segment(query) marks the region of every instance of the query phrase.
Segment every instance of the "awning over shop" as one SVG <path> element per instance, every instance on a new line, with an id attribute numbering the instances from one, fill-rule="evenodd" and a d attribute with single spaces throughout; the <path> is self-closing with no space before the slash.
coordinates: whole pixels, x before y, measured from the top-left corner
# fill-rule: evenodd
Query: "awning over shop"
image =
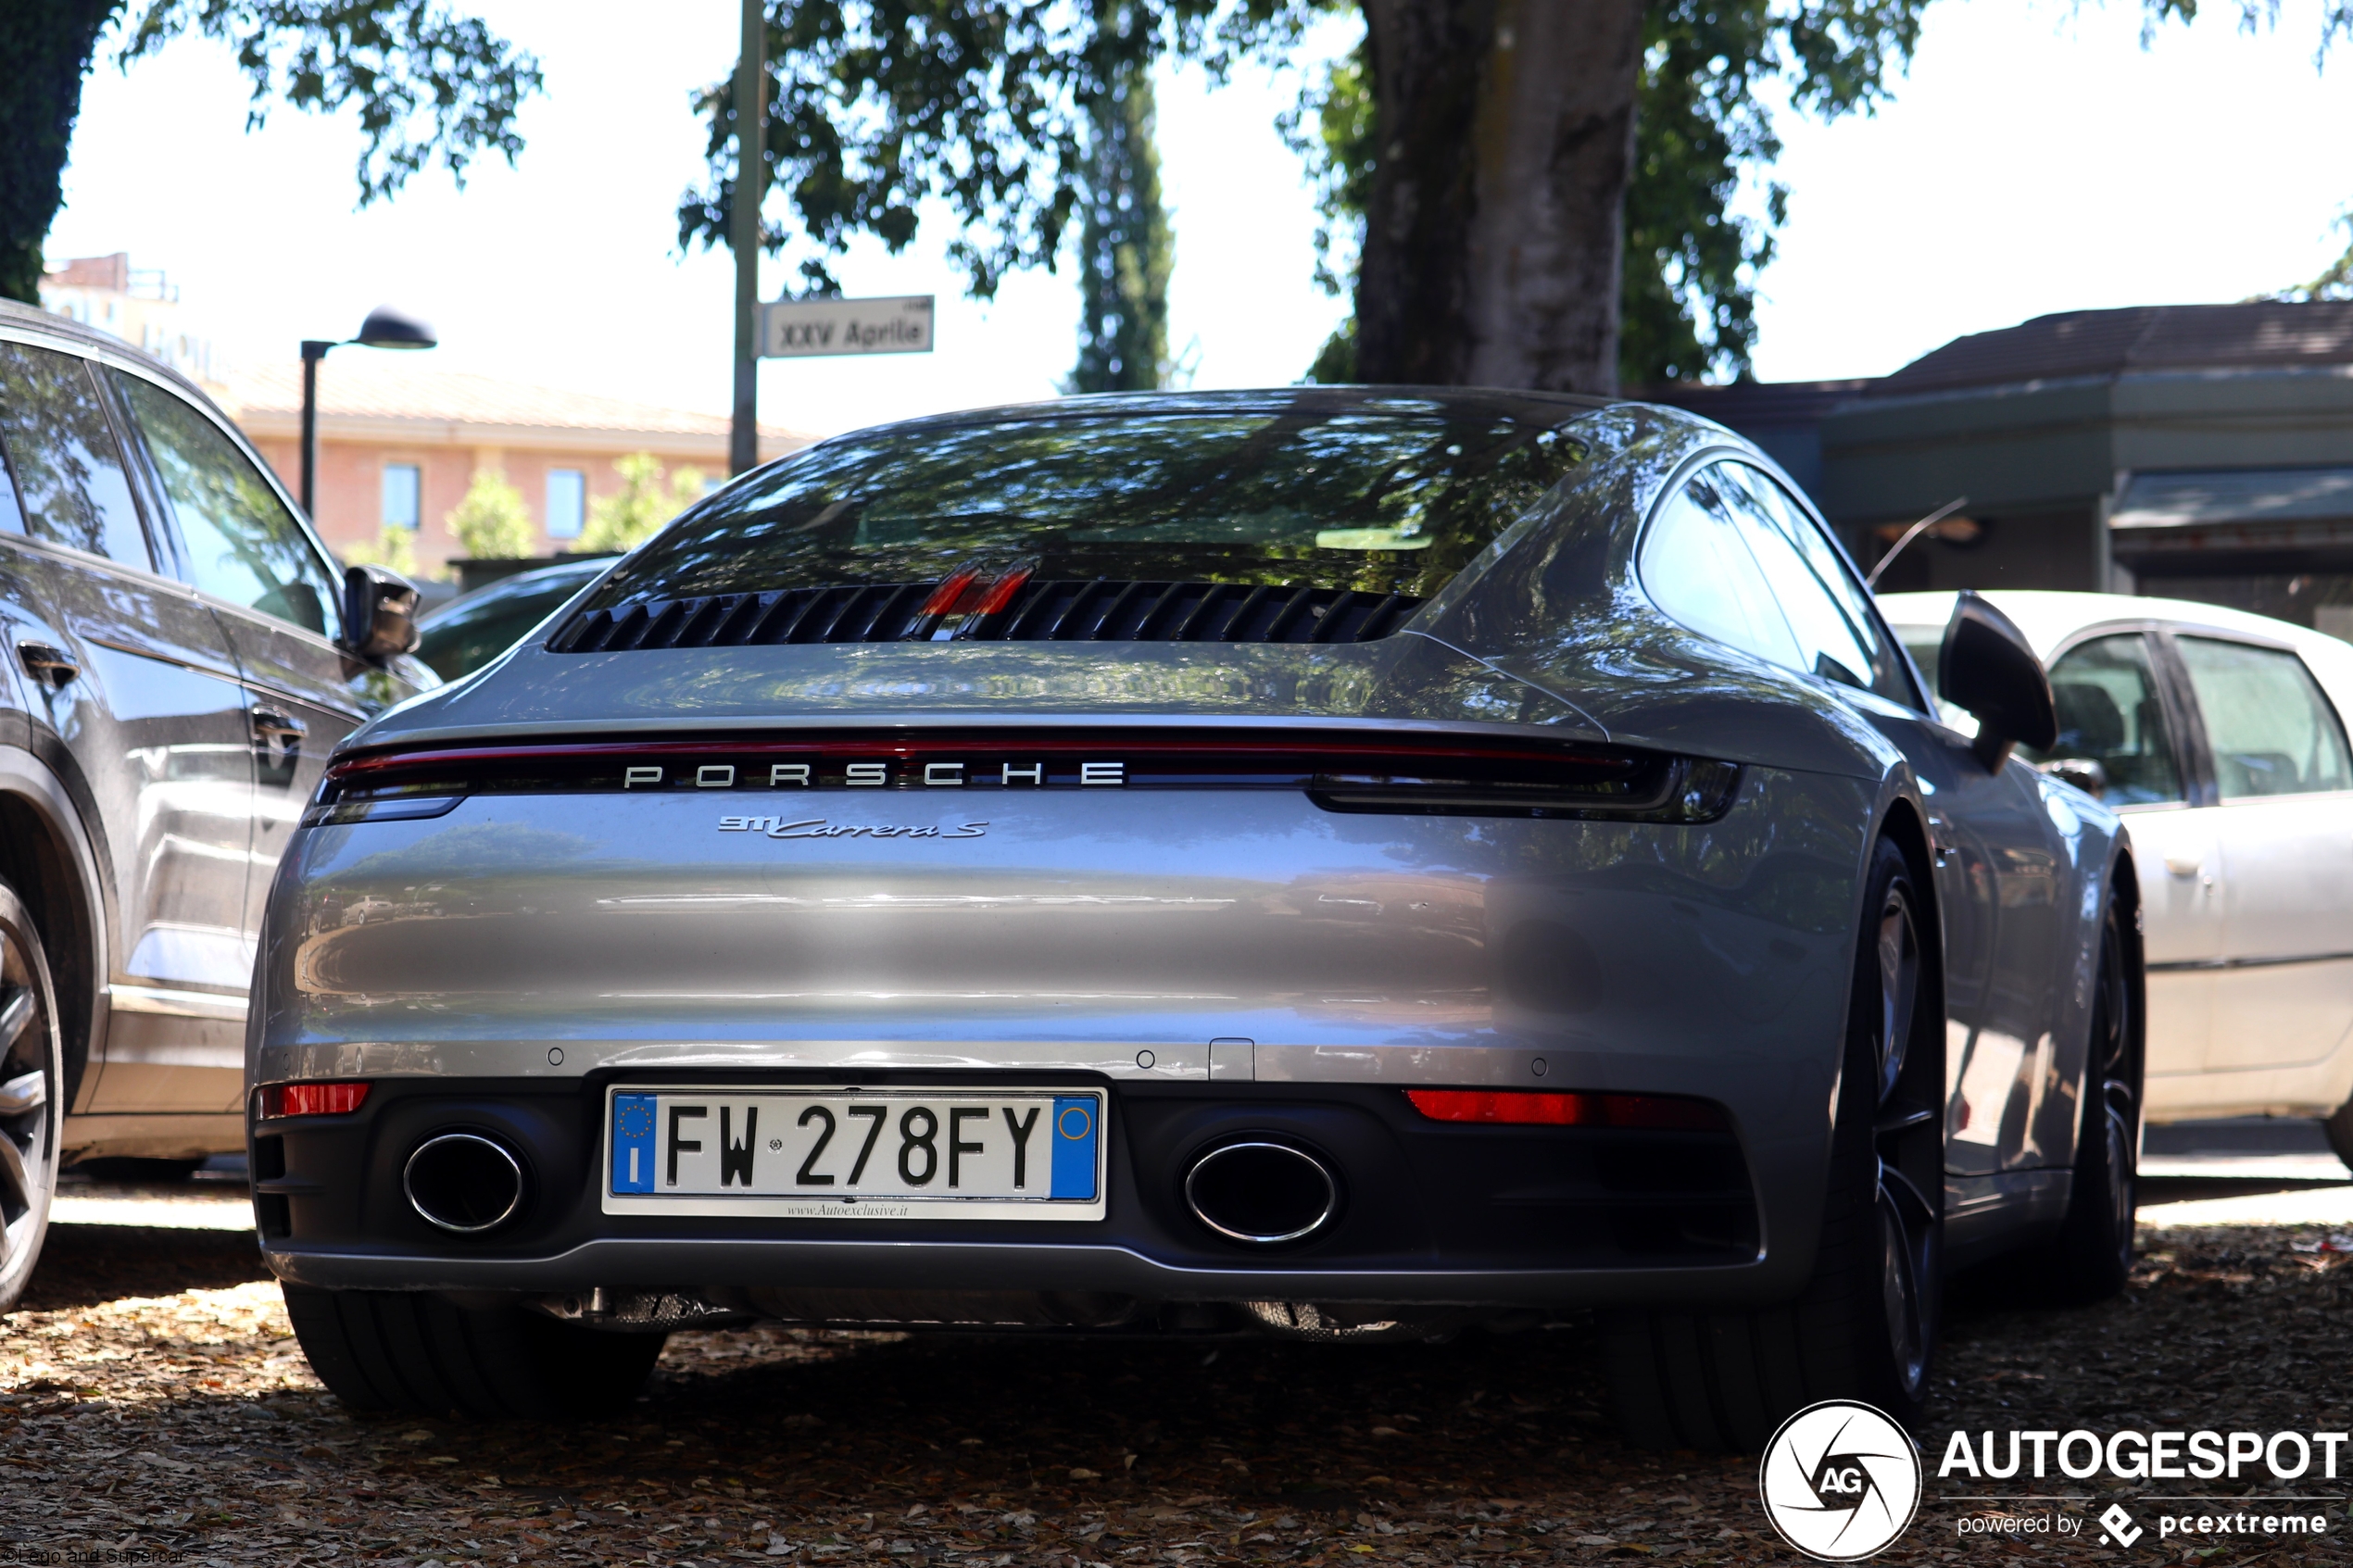
<path id="1" fill-rule="evenodd" d="M 2144 571 L 2258 571 L 2337 569 L 2353 552 L 2353 467 L 2134 473 L 2109 513 L 2115 555 Z"/>

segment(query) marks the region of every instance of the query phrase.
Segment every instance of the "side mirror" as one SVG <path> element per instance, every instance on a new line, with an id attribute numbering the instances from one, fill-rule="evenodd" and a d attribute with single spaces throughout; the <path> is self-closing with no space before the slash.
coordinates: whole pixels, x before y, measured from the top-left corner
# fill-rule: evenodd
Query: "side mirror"
<path id="1" fill-rule="evenodd" d="M 2103 765 L 2095 759 L 2077 758 L 2060 758 L 2037 765 L 2040 771 L 2071 785 L 2096 798 L 2103 798 L 2108 781 Z"/>
<path id="2" fill-rule="evenodd" d="M 1980 728 L 1972 751 L 1989 771 L 1998 771 L 2014 746 L 2020 743 L 2042 750 L 2055 744 L 2057 733 L 2054 698 L 2046 672 L 2021 631 L 1981 595 L 1966 590 L 1959 594 L 1944 636 L 1939 661 L 1939 689 L 1945 699 L 1979 719 Z"/>
<path id="3" fill-rule="evenodd" d="M 380 566 L 370 564 L 346 567 L 345 576 L 344 623 L 346 631 L 346 648 L 359 659 L 374 664 L 415 650 L 421 640 L 415 621 L 420 591 L 404 577 Z"/>

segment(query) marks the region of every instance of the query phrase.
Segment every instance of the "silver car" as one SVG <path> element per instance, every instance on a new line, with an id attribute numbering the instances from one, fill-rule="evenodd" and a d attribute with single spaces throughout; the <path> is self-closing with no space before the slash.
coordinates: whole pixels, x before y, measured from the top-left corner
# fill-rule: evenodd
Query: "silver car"
<path id="1" fill-rule="evenodd" d="M 2141 1066 L 2137 883 L 2114 814 L 2008 754 L 2054 734 L 2049 684 L 2016 628 L 1973 597 L 1953 612 L 1943 688 L 1983 721 L 1974 738 L 1948 727 L 1820 521 L 1755 447 L 1679 411 L 1530 393 L 1308 389 L 1092 398 L 917 421 L 840 437 L 746 476 L 688 512 L 476 674 L 381 717 L 338 752 L 271 891 L 249 1050 L 252 1156 L 261 1242 L 313 1366 L 354 1407 L 554 1414 L 627 1399 L 673 1326 L 762 1319 L 1017 1332 L 1416 1337 L 1604 1308 L 1620 1414 L 1649 1443 L 1746 1447 L 1809 1400 L 1848 1395 L 1918 1414 L 1948 1267 L 2022 1248 L 2057 1294 L 2115 1291 L 2129 1261 Z"/>

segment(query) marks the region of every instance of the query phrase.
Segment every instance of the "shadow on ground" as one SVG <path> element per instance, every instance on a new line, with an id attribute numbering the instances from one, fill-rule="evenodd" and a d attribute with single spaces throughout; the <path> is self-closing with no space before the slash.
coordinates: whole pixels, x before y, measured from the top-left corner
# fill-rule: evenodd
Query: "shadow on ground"
<path id="1" fill-rule="evenodd" d="M 61 1311 L 128 1298 L 167 1297 L 192 1289 L 217 1289 L 269 1278 L 252 1232 L 57 1223 L 49 1228 L 41 1259 L 22 1306 L 30 1311 Z"/>

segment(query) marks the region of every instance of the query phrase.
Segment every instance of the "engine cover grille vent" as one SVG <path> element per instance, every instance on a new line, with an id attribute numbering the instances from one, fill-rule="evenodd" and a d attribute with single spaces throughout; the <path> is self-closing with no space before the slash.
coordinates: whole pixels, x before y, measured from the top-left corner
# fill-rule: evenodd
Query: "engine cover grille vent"
<path id="1" fill-rule="evenodd" d="M 577 615 L 547 646 L 558 653 L 797 644 L 955 640 L 1224 642 L 1334 644 L 1364 642 L 1390 634 L 1423 604 L 1421 597 L 1326 588 L 1098 580 L 1026 581 L 998 610 L 938 613 L 935 604 L 955 583 L 831 586 L 638 602 Z"/>

